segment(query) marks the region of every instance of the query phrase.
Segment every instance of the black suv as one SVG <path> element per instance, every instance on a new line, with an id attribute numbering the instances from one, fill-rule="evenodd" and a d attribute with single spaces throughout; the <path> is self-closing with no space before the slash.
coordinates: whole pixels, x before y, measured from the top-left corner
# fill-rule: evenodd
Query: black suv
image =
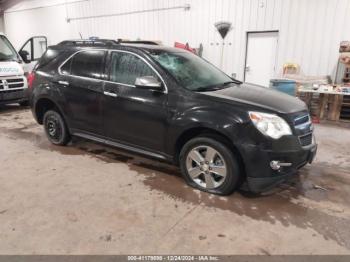
<path id="1" fill-rule="evenodd" d="M 288 95 L 262 87 L 242 83 L 231 78 L 206 61 L 187 51 L 157 45 L 133 44 L 124 44 L 112 41 L 100 40 L 95 42 L 85 41 L 65 41 L 48 49 L 33 71 L 30 102 L 33 114 L 39 124 L 43 124 L 49 140 L 56 145 L 67 145 L 72 135 L 96 141 L 176 164 L 180 166 L 183 176 L 189 185 L 211 193 L 226 195 L 232 193 L 243 181 L 254 192 L 261 192 L 268 189 L 292 175 L 300 168 L 313 160 L 317 148 L 313 134 L 313 128 L 307 108 L 303 102 Z"/>

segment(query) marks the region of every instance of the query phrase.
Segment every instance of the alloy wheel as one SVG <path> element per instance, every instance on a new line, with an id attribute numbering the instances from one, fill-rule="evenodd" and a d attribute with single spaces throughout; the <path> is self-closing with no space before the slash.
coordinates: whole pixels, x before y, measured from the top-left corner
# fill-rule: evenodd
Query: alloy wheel
<path id="1" fill-rule="evenodd" d="M 51 116 L 47 121 L 46 126 L 47 132 L 51 139 L 56 140 L 54 141 L 59 141 L 62 135 L 62 129 L 60 125 L 60 122 L 56 118 Z"/>
<path id="2" fill-rule="evenodd" d="M 198 185 L 206 189 L 214 189 L 220 187 L 224 182 L 226 178 L 227 173 L 227 169 L 225 161 L 221 154 L 216 150 L 212 147 L 204 145 L 202 146 L 198 146 L 189 151 L 187 155 L 186 161 L 186 165 L 187 171 L 191 179 Z"/>

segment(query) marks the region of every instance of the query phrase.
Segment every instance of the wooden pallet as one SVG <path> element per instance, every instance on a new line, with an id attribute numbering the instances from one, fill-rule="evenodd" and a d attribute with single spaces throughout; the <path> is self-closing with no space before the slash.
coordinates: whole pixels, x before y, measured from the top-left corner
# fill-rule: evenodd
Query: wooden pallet
<path id="1" fill-rule="evenodd" d="M 342 121 L 350 121 L 350 96 L 336 95 L 332 94 L 302 93 L 298 93 L 298 97 L 306 103 L 309 109 L 312 116 L 317 118 L 321 120 Z"/>
<path id="2" fill-rule="evenodd" d="M 309 109 L 310 113 L 312 117 L 317 117 L 317 119 L 320 115 L 320 110 L 319 105 L 320 95 L 316 93 L 298 93 L 297 95 L 300 99 L 306 103 Z"/>

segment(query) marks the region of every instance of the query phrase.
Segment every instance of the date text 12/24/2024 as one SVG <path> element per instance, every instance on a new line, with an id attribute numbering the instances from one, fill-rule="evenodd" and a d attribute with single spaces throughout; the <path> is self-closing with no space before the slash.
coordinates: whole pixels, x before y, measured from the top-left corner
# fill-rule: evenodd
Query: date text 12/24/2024
<path id="1" fill-rule="evenodd" d="M 218 261 L 220 260 L 218 256 L 199 255 L 197 256 L 182 256 L 184 255 L 179 256 L 173 255 L 165 256 L 157 255 L 153 256 L 149 255 L 150 256 L 128 256 L 128 261 Z"/>

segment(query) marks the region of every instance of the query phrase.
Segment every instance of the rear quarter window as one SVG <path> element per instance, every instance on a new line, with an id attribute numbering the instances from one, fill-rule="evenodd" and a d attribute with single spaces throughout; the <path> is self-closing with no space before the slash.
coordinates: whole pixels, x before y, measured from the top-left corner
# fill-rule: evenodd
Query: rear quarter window
<path id="1" fill-rule="evenodd" d="M 41 69 L 57 61 L 57 60 L 60 56 L 60 55 L 64 53 L 64 51 L 60 50 L 50 49 L 50 48 L 46 50 L 42 57 L 41 57 L 36 65 L 35 69 Z"/>
<path id="2" fill-rule="evenodd" d="M 67 61 L 61 66 L 60 71 L 62 74 L 69 75 L 71 71 L 71 65 L 72 59 L 70 59 Z"/>

